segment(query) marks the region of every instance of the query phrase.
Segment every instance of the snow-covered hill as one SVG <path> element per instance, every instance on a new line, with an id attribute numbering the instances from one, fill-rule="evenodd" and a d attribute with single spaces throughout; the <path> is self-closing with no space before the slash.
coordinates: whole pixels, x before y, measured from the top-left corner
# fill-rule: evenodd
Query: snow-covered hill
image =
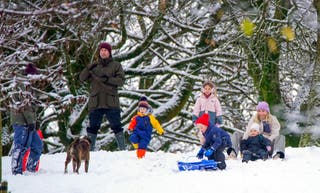
<path id="1" fill-rule="evenodd" d="M 320 177 L 320 148 L 312 147 L 307 148 L 286 148 L 287 159 L 283 161 L 277 160 L 273 160 L 250 162 L 248 164 L 242 163 L 240 159 L 236 160 L 227 160 L 227 169 L 224 171 L 197 171 L 179 172 L 177 166 L 177 161 L 194 161 L 197 159 L 193 157 L 196 152 L 184 154 L 174 154 L 161 152 L 151 153 L 147 152 L 145 159 L 139 160 L 135 157 L 135 151 L 113 152 L 100 151 L 91 153 L 91 158 L 88 175 L 85 173 L 82 165 L 79 175 L 71 172 L 71 164 L 68 165 L 69 173 L 64 175 L 64 163 L 66 155 L 65 153 L 51 155 L 43 155 L 41 158 L 41 168 L 38 174 L 28 174 L 21 176 L 12 176 L 10 169 L 10 157 L 3 157 L 3 179 L 8 181 L 9 189 L 12 193 L 122 193 L 172 193 L 176 192 L 189 193 L 202 193 L 209 192 L 222 193 L 226 192 L 233 193 L 279 193 L 283 192 L 298 193 L 314 193 L 320 191 L 318 184 Z"/>

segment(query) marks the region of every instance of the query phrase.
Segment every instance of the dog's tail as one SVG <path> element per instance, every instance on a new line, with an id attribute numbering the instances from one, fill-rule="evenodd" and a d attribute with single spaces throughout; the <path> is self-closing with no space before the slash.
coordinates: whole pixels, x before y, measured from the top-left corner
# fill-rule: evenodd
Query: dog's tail
<path id="1" fill-rule="evenodd" d="M 72 143 L 73 144 L 69 146 L 71 147 L 68 148 L 70 148 L 68 152 L 69 153 L 73 155 L 75 154 L 77 150 L 74 148 L 80 144 L 80 139 L 78 136 L 77 139 L 76 137 Z"/>

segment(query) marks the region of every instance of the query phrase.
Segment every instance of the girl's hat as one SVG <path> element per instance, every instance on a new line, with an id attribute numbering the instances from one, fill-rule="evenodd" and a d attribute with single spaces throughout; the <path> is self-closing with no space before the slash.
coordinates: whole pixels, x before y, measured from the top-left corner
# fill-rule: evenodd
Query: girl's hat
<path id="1" fill-rule="evenodd" d="M 250 128 L 250 130 L 255 130 L 259 132 L 260 132 L 260 125 L 257 123 L 253 123 Z"/>
<path id="2" fill-rule="evenodd" d="M 208 126 L 209 126 L 209 115 L 206 113 L 202 115 L 195 121 L 195 124 L 202 124 Z"/>
<path id="3" fill-rule="evenodd" d="M 270 111 L 268 103 L 264 101 L 260 102 L 259 102 L 256 108 L 257 111 L 261 110 L 268 111 L 266 112 L 270 113 Z"/>
<path id="4" fill-rule="evenodd" d="M 149 107 L 149 103 L 148 105 L 147 98 L 145 97 L 141 97 L 139 103 L 138 102 L 138 107 L 143 107 L 148 109 Z"/>

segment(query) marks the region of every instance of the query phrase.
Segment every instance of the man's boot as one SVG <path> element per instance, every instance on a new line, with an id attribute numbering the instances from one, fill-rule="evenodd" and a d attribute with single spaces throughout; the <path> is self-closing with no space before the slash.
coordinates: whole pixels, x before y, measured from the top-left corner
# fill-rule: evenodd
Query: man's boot
<path id="1" fill-rule="evenodd" d="M 118 149 L 122 151 L 122 150 L 126 150 L 125 140 L 124 133 L 122 132 L 118 132 L 120 133 L 115 134 L 116 140 L 118 147 Z"/>
<path id="2" fill-rule="evenodd" d="M 98 134 L 87 133 L 88 138 L 91 140 L 90 149 L 90 151 L 95 151 L 95 146 L 97 135 Z"/>

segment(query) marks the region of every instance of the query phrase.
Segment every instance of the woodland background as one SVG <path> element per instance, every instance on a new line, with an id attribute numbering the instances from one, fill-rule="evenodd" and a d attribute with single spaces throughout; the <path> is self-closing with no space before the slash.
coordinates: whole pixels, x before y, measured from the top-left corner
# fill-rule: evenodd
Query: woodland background
<path id="1" fill-rule="evenodd" d="M 113 47 L 113 58 L 122 63 L 126 76 L 125 85 L 119 90 L 122 110 L 122 120 L 124 129 L 136 111 L 137 103 L 141 96 L 147 96 L 156 116 L 166 131 L 164 137 L 155 135 L 149 150 L 186 151 L 191 144 L 198 144 L 191 118 L 193 105 L 200 92 L 201 85 L 204 80 L 211 80 L 217 85 L 217 91 L 224 113 L 224 128 L 231 133 L 235 130 L 244 130 L 247 122 L 254 112 L 258 101 L 265 100 L 270 104 L 272 113 L 278 117 L 282 127 L 281 132 L 286 135 L 287 146 L 319 146 L 320 89 L 320 0 L 192 0 L 85 0 L 81 1 L 39 0 L 5 0 L 0 2 L 0 110 L 0 125 L 2 136 L 3 154 L 7 155 L 10 150 L 13 139 L 13 131 L 10 124 L 9 109 L 13 105 L 10 96 L 16 92 L 21 92 L 15 86 L 17 82 L 31 84 L 35 92 L 42 95 L 36 100 L 39 107 L 38 126 L 44 132 L 46 153 L 63 152 L 74 136 L 83 135 L 88 124 L 87 108 L 88 84 L 80 82 L 78 76 L 84 67 L 97 59 L 97 46 L 102 41 L 109 41 Z M 114 150 L 116 146 L 113 135 L 108 126 L 108 122 L 104 122 L 98 137 L 97 146 L 105 150 Z M 26 77 L 22 72 L 27 63 L 33 63 L 39 68 L 41 75 Z"/>

